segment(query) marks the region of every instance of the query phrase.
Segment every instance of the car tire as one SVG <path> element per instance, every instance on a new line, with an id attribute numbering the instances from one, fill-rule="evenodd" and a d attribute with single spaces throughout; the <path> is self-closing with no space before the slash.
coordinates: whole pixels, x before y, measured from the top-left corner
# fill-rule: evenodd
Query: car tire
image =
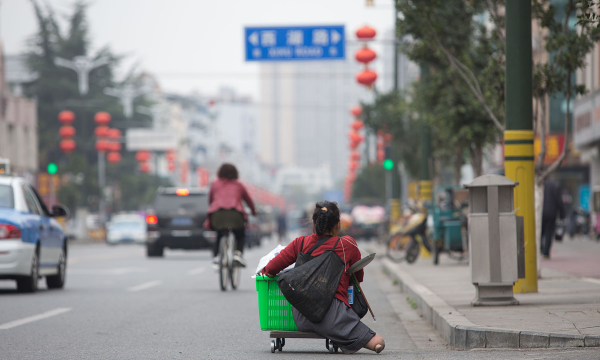
<path id="1" fill-rule="evenodd" d="M 46 276 L 46 284 L 49 289 L 59 289 L 63 288 L 65 283 L 66 277 L 66 254 L 65 249 L 62 249 L 59 259 L 59 263 L 57 267 L 58 268 L 58 272 L 56 275 Z"/>
<path id="2" fill-rule="evenodd" d="M 163 257 L 164 252 L 164 248 L 161 245 L 157 244 L 147 244 L 147 256 L 150 257 Z"/>
<path id="3" fill-rule="evenodd" d="M 16 279 L 17 289 L 18 292 L 25 292 L 32 293 L 36 291 L 38 287 L 39 269 L 39 264 L 38 253 L 36 249 L 33 255 L 31 264 L 30 275 L 21 277 Z"/>

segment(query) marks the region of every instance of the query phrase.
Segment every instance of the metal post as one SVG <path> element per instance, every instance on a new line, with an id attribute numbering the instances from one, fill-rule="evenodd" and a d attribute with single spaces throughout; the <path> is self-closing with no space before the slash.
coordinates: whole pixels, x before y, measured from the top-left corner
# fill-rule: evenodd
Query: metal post
<path id="1" fill-rule="evenodd" d="M 98 152 L 98 181 L 100 190 L 99 201 L 99 221 L 103 227 L 105 223 L 105 201 L 104 197 L 106 177 L 105 176 L 105 159 L 104 152 Z"/>
<path id="2" fill-rule="evenodd" d="M 506 75 L 505 79 L 506 107 L 506 129 L 504 135 L 505 173 L 507 177 L 520 184 L 515 188 L 514 201 L 518 216 L 524 217 L 525 269 L 525 278 L 518 281 L 514 286 L 514 292 L 538 292 L 535 231 L 534 172 L 534 137 L 532 119 L 532 79 L 531 14 L 531 2 L 519 0 L 506 0 Z"/>
<path id="3" fill-rule="evenodd" d="M 421 147 L 420 156 L 420 171 L 419 194 L 421 200 L 432 200 L 432 186 L 429 161 L 431 157 L 431 136 L 429 127 L 425 124 L 423 118 L 420 123 L 420 143 Z M 429 68 L 428 64 L 422 64 L 420 68 L 422 82 L 427 81 L 429 74 Z"/>

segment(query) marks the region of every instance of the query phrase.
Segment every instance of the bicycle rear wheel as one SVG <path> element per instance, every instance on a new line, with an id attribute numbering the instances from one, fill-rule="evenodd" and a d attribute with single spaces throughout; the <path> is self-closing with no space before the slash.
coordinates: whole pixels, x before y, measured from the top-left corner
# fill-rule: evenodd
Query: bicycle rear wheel
<path id="1" fill-rule="evenodd" d="M 221 238 L 220 244 L 219 275 L 220 287 L 222 291 L 227 291 L 227 284 L 229 276 L 229 251 L 227 242 L 227 238 Z"/>
<path id="2" fill-rule="evenodd" d="M 397 233 L 392 235 L 387 244 L 386 249 L 386 254 L 389 259 L 397 263 L 404 261 L 406 256 L 406 249 L 409 241 L 411 241 L 410 238 L 399 233 Z"/>
<path id="3" fill-rule="evenodd" d="M 230 260 L 229 265 L 230 266 L 229 271 L 230 280 L 231 286 L 233 290 L 237 289 L 240 281 L 240 273 L 241 275 L 240 267 L 235 264 L 233 260 L 233 253 L 236 248 L 236 241 L 234 236 L 232 232 L 230 232 L 229 239 Z"/>

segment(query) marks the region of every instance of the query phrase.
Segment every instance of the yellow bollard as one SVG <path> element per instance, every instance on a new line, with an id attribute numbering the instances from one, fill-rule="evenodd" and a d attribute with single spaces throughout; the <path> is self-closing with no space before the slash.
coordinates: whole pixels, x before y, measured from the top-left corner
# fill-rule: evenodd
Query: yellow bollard
<path id="1" fill-rule="evenodd" d="M 525 274 L 525 278 L 520 280 L 515 284 L 513 289 L 515 293 L 538 292 L 536 247 L 535 234 L 535 209 L 534 180 L 535 176 L 534 171 L 534 133 L 530 130 L 507 130 L 504 134 L 504 146 L 505 176 L 520 184 L 515 187 L 514 198 L 514 202 L 517 215 L 524 217 Z"/>

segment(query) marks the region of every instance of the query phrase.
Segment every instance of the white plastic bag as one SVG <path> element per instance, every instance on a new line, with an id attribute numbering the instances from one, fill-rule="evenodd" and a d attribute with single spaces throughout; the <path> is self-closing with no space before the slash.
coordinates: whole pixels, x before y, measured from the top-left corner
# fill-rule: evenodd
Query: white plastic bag
<path id="1" fill-rule="evenodd" d="M 259 274 L 264 267 L 276 256 L 285 248 L 285 246 L 279 245 L 278 246 L 266 255 L 261 258 L 257 267 L 255 274 Z M 279 274 L 276 275 L 278 275 L 291 269 L 295 267 L 295 263 L 282 270 Z M 252 278 L 256 278 L 256 275 L 253 275 Z"/>

